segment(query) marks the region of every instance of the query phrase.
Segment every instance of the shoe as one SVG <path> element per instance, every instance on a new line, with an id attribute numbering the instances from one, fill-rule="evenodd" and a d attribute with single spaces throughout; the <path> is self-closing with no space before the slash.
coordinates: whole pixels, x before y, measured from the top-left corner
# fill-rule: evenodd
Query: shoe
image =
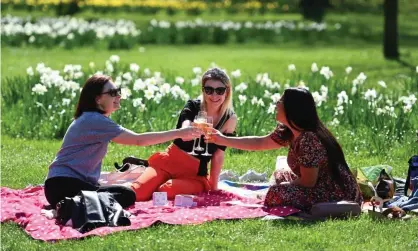
<path id="1" fill-rule="evenodd" d="M 123 159 L 123 164 L 130 163 L 128 164 L 141 165 L 146 167 L 150 166 L 149 165 L 148 161 L 143 159 L 137 158 L 134 157 L 134 156 L 130 156 Z"/>
<path id="2" fill-rule="evenodd" d="M 124 172 L 128 170 L 131 166 L 131 164 L 130 163 L 126 163 L 121 166 L 118 166 L 120 165 L 116 162 L 115 161 L 114 165 L 116 169 L 120 172 Z"/>

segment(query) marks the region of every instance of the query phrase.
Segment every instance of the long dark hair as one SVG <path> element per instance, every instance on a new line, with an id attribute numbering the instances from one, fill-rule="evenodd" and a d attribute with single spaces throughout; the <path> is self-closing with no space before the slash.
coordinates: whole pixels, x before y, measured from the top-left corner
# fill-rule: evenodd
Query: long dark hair
<path id="1" fill-rule="evenodd" d="M 314 132 L 326 149 L 328 160 L 328 164 L 331 171 L 332 178 L 342 187 L 344 187 L 341 178 L 340 171 L 340 167 L 342 167 L 349 171 L 350 171 L 341 147 L 333 135 L 324 125 L 320 120 L 317 112 L 315 102 L 311 93 L 307 89 L 301 88 L 289 88 L 285 90 L 279 102 L 283 104 L 287 121 L 288 121 L 290 127 L 300 130 Z"/>
<path id="2" fill-rule="evenodd" d="M 105 112 L 97 107 L 96 98 L 98 96 L 103 92 L 103 89 L 106 83 L 113 80 L 110 76 L 100 75 L 94 75 L 87 80 L 82 89 L 79 100 L 77 104 L 76 109 L 74 116 L 74 120 L 81 116 L 83 112 L 90 111 L 95 111 L 104 114 Z"/>

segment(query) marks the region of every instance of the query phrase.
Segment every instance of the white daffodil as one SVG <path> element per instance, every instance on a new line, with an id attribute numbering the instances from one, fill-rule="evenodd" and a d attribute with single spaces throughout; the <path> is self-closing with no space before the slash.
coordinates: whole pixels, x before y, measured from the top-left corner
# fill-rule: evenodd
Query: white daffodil
<path id="1" fill-rule="evenodd" d="M 231 72 L 232 79 L 233 78 L 237 78 L 241 77 L 241 72 L 238 68 L 237 70 Z"/>
<path id="2" fill-rule="evenodd" d="M 385 82 L 381 80 L 379 81 L 378 82 L 378 83 L 381 87 L 386 88 L 387 88 L 387 86 Z"/>
<path id="3" fill-rule="evenodd" d="M 346 105 L 348 102 L 348 96 L 346 92 L 344 91 L 343 91 L 338 94 L 337 95 L 337 106 L 340 106 L 345 103 Z"/>
<path id="4" fill-rule="evenodd" d="M 340 123 L 340 121 L 336 118 L 334 118 L 330 123 L 331 126 L 338 126 Z"/>
<path id="5" fill-rule="evenodd" d="M 121 89 L 121 99 L 125 99 L 129 98 L 132 94 L 131 90 L 129 88 L 125 87 L 124 87 L 122 88 Z"/>
<path id="6" fill-rule="evenodd" d="M 314 63 L 312 63 L 311 68 L 312 73 L 313 72 L 317 72 L 319 70 L 317 65 L 314 61 Z"/>
<path id="7" fill-rule="evenodd" d="M 356 77 L 357 78 L 353 80 L 353 85 L 362 85 L 365 81 L 367 78 L 367 76 L 362 72 Z"/>
<path id="8" fill-rule="evenodd" d="M 243 95 L 239 95 L 238 98 L 240 102 L 241 107 L 247 100 L 247 96 Z"/>
<path id="9" fill-rule="evenodd" d="M 265 90 L 264 93 L 264 97 L 266 98 L 270 98 L 272 96 L 272 92 L 271 94 L 268 90 Z"/>
<path id="10" fill-rule="evenodd" d="M 235 91 L 242 93 L 248 88 L 248 85 L 245 83 L 243 82 L 241 83 L 235 87 Z"/>
<path id="11" fill-rule="evenodd" d="M 114 72 L 114 68 L 112 64 L 108 59 L 105 64 L 106 66 L 106 70 L 108 73 L 112 73 Z"/>
<path id="12" fill-rule="evenodd" d="M 350 74 L 352 70 L 352 67 L 348 66 L 348 68 L 347 66 L 345 70 L 346 74 Z"/>
<path id="13" fill-rule="evenodd" d="M 27 75 L 32 76 L 34 75 L 34 72 L 32 67 L 28 67 L 26 71 L 27 73 Z"/>
<path id="14" fill-rule="evenodd" d="M 144 93 L 144 97 L 149 100 L 154 98 L 154 89 L 150 88 L 149 88 L 145 90 Z"/>
<path id="15" fill-rule="evenodd" d="M 125 81 L 126 79 L 126 82 L 130 82 L 134 79 L 133 78 L 130 72 L 127 72 L 123 74 L 122 77 Z"/>
<path id="16" fill-rule="evenodd" d="M 318 94 L 320 93 L 316 91 L 312 93 L 312 95 L 314 99 L 314 101 L 318 107 L 321 106 L 321 105 L 323 101 L 322 95 L 320 94 Z"/>
<path id="17" fill-rule="evenodd" d="M 364 97 L 364 99 L 370 101 L 372 101 L 376 99 L 377 97 L 377 93 L 375 89 L 369 89 L 365 92 Z"/>
<path id="18" fill-rule="evenodd" d="M 175 78 L 175 82 L 178 84 L 182 85 L 184 82 L 185 81 L 184 78 L 178 76 L 178 77 Z"/>
<path id="19" fill-rule="evenodd" d="M 200 81 L 200 79 L 199 78 L 195 78 L 191 80 L 191 82 L 192 86 L 196 86 L 199 85 Z"/>
<path id="20" fill-rule="evenodd" d="M 141 105 L 142 103 L 142 98 L 136 98 L 132 100 L 133 107 L 137 107 Z"/>
<path id="21" fill-rule="evenodd" d="M 195 67 L 192 69 L 194 74 L 196 75 L 200 75 L 202 72 L 202 71 L 201 67 Z"/>
<path id="22" fill-rule="evenodd" d="M 32 88 L 32 92 L 39 95 L 44 95 L 45 92 L 46 94 L 47 90 L 46 86 L 43 85 L 38 83 L 39 84 L 34 84 L 36 85 Z"/>
<path id="23" fill-rule="evenodd" d="M 34 43 L 36 39 L 34 36 L 30 36 L 28 40 L 30 44 L 31 43 Z"/>
<path id="24" fill-rule="evenodd" d="M 69 33 L 67 36 L 68 41 L 69 40 L 73 40 L 75 36 L 74 35 L 73 33 Z"/>
<path id="25" fill-rule="evenodd" d="M 111 55 L 109 59 L 110 62 L 113 63 L 118 63 L 120 61 L 120 57 L 117 55 Z"/>
<path id="26" fill-rule="evenodd" d="M 144 90 L 146 87 L 145 81 L 144 83 L 142 80 L 143 79 L 139 79 L 135 80 L 133 88 L 134 91 Z"/>
<path id="27" fill-rule="evenodd" d="M 137 73 L 138 72 L 140 68 L 138 64 L 134 63 L 131 63 L 130 66 L 130 71 Z"/>
<path id="28" fill-rule="evenodd" d="M 71 102 L 71 100 L 66 98 L 63 98 L 62 101 L 62 105 L 65 106 L 69 106 Z"/>
<path id="29" fill-rule="evenodd" d="M 156 104 L 160 104 L 161 100 L 163 96 L 161 93 L 156 93 L 153 99 Z"/>
<path id="30" fill-rule="evenodd" d="M 281 96 L 279 93 L 274 93 L 276 94 L 271 95 L 271 97 L 270 97 L 273 103 L 276 103 L 280 100 Z"/>
<path id="31" fill-rule="evenodd" d="M 269 107 L 267 111 L 268 114 L 274 114 L 276 109 L 276 105 L 274 103 L 270 103 Z"/>
<path id="32" fill-rule="evenodd" d="M 165 83 L 159 88 L 159 90 L 162 95 L 163 96 L 164 96 L 170 93 L 171 86 L 169 85 L 171 84 Z"/>
<path id="33" fill-rule="evenodd" d="M 254 105 L 258 103 L 258 98 L 254 96 L 253 97 L 251 101 L 251 104 Z"/>
<path id="34" fill-rule="evenodd" d="M 333 73 L 329 67 L 325 66 L 323 66 L 322 68 L 321 66 L 320 74 L 323 75 L 328 81 L 332 76 L 333 78 Z"/>

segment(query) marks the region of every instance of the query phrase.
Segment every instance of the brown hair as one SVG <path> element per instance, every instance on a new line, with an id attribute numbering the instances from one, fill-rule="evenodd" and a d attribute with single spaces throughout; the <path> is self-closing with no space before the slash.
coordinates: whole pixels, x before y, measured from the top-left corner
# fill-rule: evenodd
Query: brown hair
<path id="1" fill-rule="evenodd" d="M 332 177 L 341 187 L 344 187 L 340 169 L 345 169 L 351 172 L 346 161 L 342 148 L 333 135 L 320 120 L 316 108 L 314 99 L 311 93 L 307 90 L 303 88 L 289 88 L 285 90 L 279 102 L 283 104 L 287 121 L 288 121 L 290 127 L 301 130 L 314 132 L 317 136 L 325 148 L 327 153 L 329 169 L 330 169 Z M 285 135 L 292 135 L 289 128 Z"/>
<path id="2" fill-rule="evenodd" d="M 113 80 L 110 76 L 102 75 L 94 75 L 87 80 L 82 89 L 79 100 L 77 104 L 76 109 L 74 116 L 74 120 L 75 119 L 79 118 L 83 112 L 90 111 L 95 111 L 104 114 L 105 112 L 97 107 L 96 98 L 97 96 L 101 95 L 101 94 L 106 83 Z"/>
<path id="3" fill-rule="evenodd" d="M 232 88 L 229 77 L 228 76 L 224 71 L 216 67 L 208 70 L 203 74 L 202 79 L 202 87 L 204 87 L 205 83 L 209 80 L 215 80 L 219 81 L 223 83 L 227 89 L 226 90 L 226 96 L 220 110 L 222 115 L 229 109 L 233 112 L 232 97 Z M 201 104 L 202 104 L 201 110 L 206 110 L 206 100 L 202 97 L 203 100 Z"/>

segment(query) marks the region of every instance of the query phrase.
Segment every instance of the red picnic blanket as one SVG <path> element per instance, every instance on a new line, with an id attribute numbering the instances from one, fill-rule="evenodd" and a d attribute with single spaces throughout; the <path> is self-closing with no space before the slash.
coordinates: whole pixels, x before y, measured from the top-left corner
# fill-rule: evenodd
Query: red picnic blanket
<path id="1" fill-rule="evenodd" d="M 44 196 L 44 191 L 42 186 L 34 186 L 19 190 L 12 189 L 5 187 L 1 187 L 1 222 L 12 221 L 24 228 L 25 232 L 35 239 L 46 241 L 80 238 L 92 235 L 96 235 L 103 236 L 115 232 L 126 230 L 134 230 L 148 227 L 157 222 L 161 222 L 169 224 L 199 224 L 218 219 L 238 219 L 262 217 L 271 214 L 284 217 L 299 212 L 299 210 L 288 207 L 283 207 L 271 208 L 244 206 L 247 204 L 262 204 L 261 200 L 250 198 L 244 198 L 234 194 L 220 190 L 203 193 L 199 195 L 203 200 L 202 204 L 197 207 L 187 208 L 173 206 L 173 201 L 169 202 L 168 206 L 153 206 L 152 201 L 144 202 L 136 202 L 134 206 L 130 207 L 128 210 L 132 215 L 130 226 L 122 227 L 101 227 L 83 234 L 69 226 L 56 225 L 54 219 L 50 220 L 41 214 L 41 210 L 43 206 L 48 204 Z M 228 201 L 239 201 L 245 204 L 240 204 L 224 205 Z"/>

